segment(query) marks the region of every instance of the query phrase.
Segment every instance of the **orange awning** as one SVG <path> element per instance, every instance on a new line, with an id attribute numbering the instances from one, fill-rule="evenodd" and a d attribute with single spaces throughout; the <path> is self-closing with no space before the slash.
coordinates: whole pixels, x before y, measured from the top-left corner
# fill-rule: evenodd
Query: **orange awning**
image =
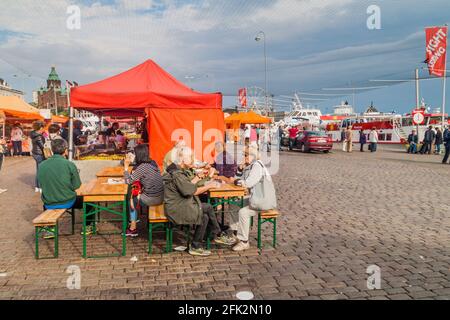
<path id="1" fill-rule="evenodd" d="M 270 118 L 262 116 L 252 111 L 248 111 L 250 112 L 241 113 L 237 114 L 235 113 L 225 119 L 225 123 L 229 124 L 233 123 L 237 121 L 241 124 L 263 124 L 270 123 L 272 122 Z"/>
<path id="2" fill-rule="evenodd" d="M 62 124 L 67 122 L 69 119 L 69 118 L 62 116 L 60 116 L 52 115 L 51 120 L 52 123 L 58 123 Z"/>
<path id="3" fill-rule="evenodd" d="M 44 118 L 39 114 L 39 109 L 35 108 L 20 98 L 15 96 L 0 96 L 0 110 L 3 111 L 7 119 L 10 118 L 20 119 L 27 120 L 41 120 Z"/>

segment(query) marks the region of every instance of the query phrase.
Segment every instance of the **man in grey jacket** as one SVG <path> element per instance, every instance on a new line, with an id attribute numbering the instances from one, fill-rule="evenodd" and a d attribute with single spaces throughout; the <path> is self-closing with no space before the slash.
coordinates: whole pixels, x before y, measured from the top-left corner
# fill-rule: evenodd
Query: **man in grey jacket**
<path id="1" fill-rule="evenodd" d="M 248 188 L 250 192 L 249 203 L 255 202 L 252 198 L 256 197 L 255 192 L 258 185 L 262 183 L 264 176 L 272 183 L 270 175 L 262 162 L 258 161 L 259 155 L 257 149 L 250 147 L 245 154 L 245 160 L 243 165 L 239 168 L 242 173 L 240 179 L 235 179 L 235 184 Z M 234 251 L 241 251 L 249 249 L 250 218 L 257 215 L 258 211 L 249 205 L 247 205 L 239 210 L 239 212 L 230 214 L 230 229 L 237 233 L 237 237 L 239 241 L 233 248 Z M 269 201 L 267 210 L 276 208 L 276 201 L 274 193 L 273 195 L 258 195 L 271 200 Z"/>

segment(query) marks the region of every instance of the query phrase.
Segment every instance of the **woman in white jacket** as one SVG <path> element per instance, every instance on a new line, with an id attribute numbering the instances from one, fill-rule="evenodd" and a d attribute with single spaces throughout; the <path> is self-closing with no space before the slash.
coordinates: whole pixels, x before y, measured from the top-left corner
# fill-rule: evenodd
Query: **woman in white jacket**
<path id="1" fill-rule="evenodd" d="M 378 134 L 375 127 L 373 127 L 369 135 L 370 150 L 371 152 L 375 152 L 377 148 L 378 138 Z"/>
<path id="2" fill-rule="evenodd" d="M 230 228 L 233 232 L 237 233 L 237 237 L 239 241 L 233 248 L 234 251 L 241 251 L 249 249 L 250 218 L 258 214 L 258 209 L 252 208 L 251 205 L 255 203 L 260 202 L 262 197 L 264 203 L 261 205 L 265 206 L 264 210 L 275 209 L 277 205 L 276 202 L 275 189 L 270 175 L 267 169 L 259 159 L 258 149 L 250 147 L 245 155 L 245 160 L 246 168 L 241 167 L 237 170 L 243 171 L 240 179 L 235 179 L 235 184 L 248 188 L 250 193 L 249 204 L 239 210 L 238 214 L 234 212 L 230 214 Z M 265 188 L 258 188 L 258 185 L 263 183 L 264 178 L 268 182 L 271 190 L 267 190 L 267 184 Z M 265 195 L 256 194 L 255 190 L 264 190 Z"/>

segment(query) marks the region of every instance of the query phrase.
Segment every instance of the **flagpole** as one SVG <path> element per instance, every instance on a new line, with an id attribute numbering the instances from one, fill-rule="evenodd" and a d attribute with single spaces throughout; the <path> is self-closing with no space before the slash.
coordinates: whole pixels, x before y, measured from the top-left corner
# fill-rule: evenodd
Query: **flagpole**
<path id="1" fill-rule="evenodd" d="M 445 112 L 446 98 L 446 78 L 447 66 L 446 68 L 447 60 L 447 48 L 448 46 L 447 39 L 446 40 L 446 44 L 444 61 L 443 85 L 443 93 L 442 112 L 442 124 L 441 126 L 443 132 L 444 128 L 443 130 L 444 127 Z M 447 37 L 448 39 L 448 25 L 446 22 L 444 25 L 446 29 L 446 39 Z"/>

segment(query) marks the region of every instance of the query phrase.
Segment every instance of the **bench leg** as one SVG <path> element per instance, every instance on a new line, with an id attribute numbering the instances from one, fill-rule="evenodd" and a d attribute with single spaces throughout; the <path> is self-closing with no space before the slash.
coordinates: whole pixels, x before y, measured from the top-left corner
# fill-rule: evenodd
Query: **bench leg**
<path id="1" fill-rule="evenodd" d="M 54 227 L 54 240 L 55 238 L 54 245 L 54 257 L 57 258 L 59 254 L 59 250 L 58 231 L 58 222 L 56 222 L 56 225 Z"/>
<path id="2" fill-rule="evenodd" d="M 261 216 L 262 215 L 258 214 L 258 222 L 257 239 L 257 245 L 260 250 L 261 250 L 262 246 L 261 232 L 261 228 L 262 222 Z"/>
<path id="3" fill-rule="evenodd" d="M 276 229 L 277 219 L 275 218 L 273 218 L 273 246 L 275 249 L 276 245 Z"/>
<path id="4" fill-rule="evenodd" d="M 170 233 L 169 229 L 168 224 L 165 224 L 165 228 L 166 242 L 166 253 L 170 252 L 169 251 L 170 243 Z"/>
<path id="5" fill-rule="evenodd" d="M 40 227 L 36 226 L 35 229 L 35 258 L 38 259 L 39 259 L 39 241 Z"/>
<path id="6" fill-rule="evenodd" d="M 148 226 L 149 235 L 148 244 L 149 246 L 148 250 L 149 254 L 152 254 L 152 235 L 153 227 L 151 223 L 149 223 Z"/>
<path id="7" fill-rule="evenodd" d="M 73 207 L 71 210 L 71 215 L 72 231 L 72 235 L 74 235 L 75 229 L 75 210 Z"/>
<path id="8" fill-rule="evenodd" d="M 169 222 L 169 227 L 170 243 L 170 252 L 174 251 L 173 250 L 173 228 L 171 224 Z"/>
<path id="9" fill-rule="evenodd" d="M 83 209 L 82 222 L 83 244 L 83 258 L 86 258 L 87 256 L 87 245 L 86 226 L 86 222 L 87 206 L 85 202 L 83 202 Z"/>

